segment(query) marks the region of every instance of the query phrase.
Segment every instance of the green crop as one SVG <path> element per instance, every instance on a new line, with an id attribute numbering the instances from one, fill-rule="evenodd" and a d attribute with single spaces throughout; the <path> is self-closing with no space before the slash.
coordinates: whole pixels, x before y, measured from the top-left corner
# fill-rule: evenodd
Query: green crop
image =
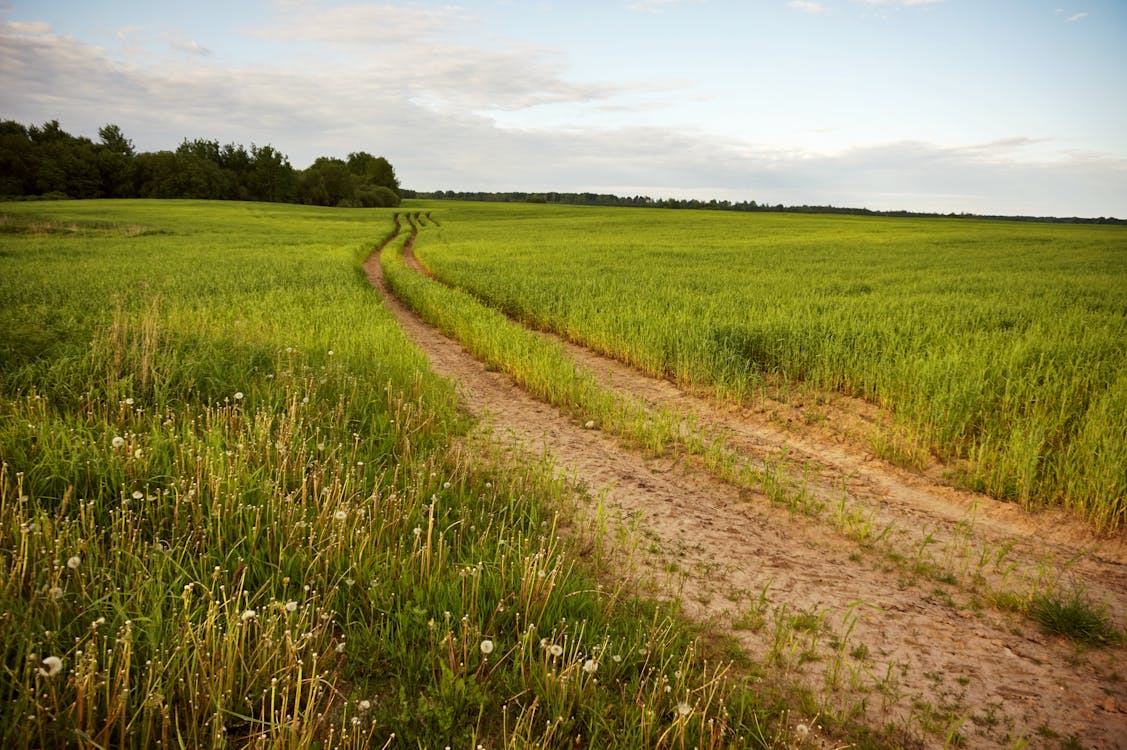
<path id="1" fill-rule="evenodd" d="M 556 514 L 573 491 L 536 466 L 502 465 L 461 445 L 467 427 L 450 385 L 434 376 L 365 280 L 360 262 L 394 227 L 392 212 L 237 203 L 100 201 L 6 205 L 0 215 L 0 739 L 10 747 L 385 747 L 762 746 L 787 731 L 785 711 L 700 654 L 686 629 L 657 605 L 604 589 L 556 530 Z"/>
<path id="2" fill-rule="evenodd" d="M 798 383 L 860 397 L 893 411 L 899 424 L 897 439 L 876 438 L 874 448 L 894 459 L 905 442 L 910 463 L 920 451 L 943 460 L 953 481 L 1032 508 L 1071 507 L 1101 530 L 1119 529 L 1127 519 L 1127 234 L 1123 228 L 949 219 L 916 219 L 478 204 L 412 203 L 432 212 L 441 225 L 429 232 L 418 253 L 440 279 L 533 326 L 551 330 L 652 373 L 691 385 L 712 387 L 722 396 L 751 401 L 765 384 Z"/>

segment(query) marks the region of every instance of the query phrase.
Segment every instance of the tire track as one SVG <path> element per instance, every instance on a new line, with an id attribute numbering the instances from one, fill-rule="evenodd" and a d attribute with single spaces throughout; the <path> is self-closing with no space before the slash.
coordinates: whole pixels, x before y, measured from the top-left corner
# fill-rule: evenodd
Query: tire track
<path id="1" fill-rule="evenodd" d="M 560 467 L 602 497 L 611 523 L 633 536 L 633 569 L 661 593 L 678 601 L 688 616 L 731 632 L 754 658 L 769 660 L 775 674 L 808 686 L 832 706 L 862 708 L 870 722 L 897 722 L 931 746 L 941 744 L 942 733 L 963 719 L 961 732 L 973 747 L 1006 747 L 1015 736 L 1034 737 L 1043 724 L 1063 735 L 1075 735 L 1089 747 L 1123 748 L 1127 731 L 1127 689 L 1108 678 L 1123 650 L 1094 652 L 1078 660 L 1070 643 L 1042 636 L 1029 622 L 1002 612 L 953 607 L 946 590 L 906 579 L 902 570 L 857 552 L 857 546 L 818 520 L 784 510 L 761 496 L 716 480 L 691 462 L 649 458 L 622 448 L 612 437 L 584 427 L 526 394 L 503 373 L 491 372 L 458 345 L 418 319 L 387 291 L 376 252 L 365 262 L 366 273 L 411 339 L 427 354 L 435 371 L 456 381 L 463 403 L 487 425 L 499 442 L 537 457 L 547 450 Z M 761 456 L 787 451 L 802 458 L 813 457 L 831 468 L 819 475 L 818 491 L 825 491 L 823 477 L 858 475 L 849 489 L 863 485 L 885 517 L 943 520 L 944 512 L 926 508 L 931 501 L 943 505 L 946 489 L 936 492 L 840 449 L 835 454 L 807 436 L 796 436 L 724 409 L 578 347 L 569 346 L 574 356 L 612 386 L 695 414 L 727 433 L 738 450 Z M 990 510 L 982 527 L 1000 536 L 1006 533 L 1005 518 Z M 1108 591 L 1124 591 L 1114 581 Z"/>

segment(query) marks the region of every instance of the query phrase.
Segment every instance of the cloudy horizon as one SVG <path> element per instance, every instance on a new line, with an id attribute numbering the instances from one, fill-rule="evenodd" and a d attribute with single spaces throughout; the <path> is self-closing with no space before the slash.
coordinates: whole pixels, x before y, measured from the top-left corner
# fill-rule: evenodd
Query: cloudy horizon
<path id="1" fill-rule="evenodd" d="M 419 190 L 592 192 L 791 204 L 829 204 L 891 210 L 1127 218 L 1127 98 L 1117 94 L 1127 71 L 1127 8 L 1111 0 L 1064 6 L 1036 1 L 981 4 L 947 0 L 765 0 L 761 2 L 670 0 L 418 2 L 335 2 L 328 0 L 269 0 L 223 5 L 206 0 L 175 9 L 133 0 L 92 5 L 66 0 L 0 2 L 0 117 L 34 125 L 57 119 L 66 131 L 96 139 L 99 126 L 114 122 L 143 152 L 175 148 L 184 138 L 275 146 L 301 169 L 317 158 L 364 150 L 390 159 L 404 187 Z"/>

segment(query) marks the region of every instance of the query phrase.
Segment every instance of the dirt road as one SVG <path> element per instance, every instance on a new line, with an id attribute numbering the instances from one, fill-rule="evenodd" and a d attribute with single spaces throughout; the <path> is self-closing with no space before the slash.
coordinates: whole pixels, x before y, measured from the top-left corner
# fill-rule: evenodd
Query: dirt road
<path id="1" fill-rule="evenodd" d="M 676 599 L 688 616 L 731 634 L 778 679 L 807 686 L 826 704 L 863 713 L 869 722 L 895 724 L 925 747 L 939 747 L 956 732 L 967 747 L 1006 748 L 1028 739 L 1028 747 L 1058 747 L 1071 736 L 1089 748 L 1127 748 L 1127 666 L 1126 649 L 1081 649 L 1066 639 L 1046 635 L 1028 616 L 994 606 L 1004 591 L 1016 596 L 1083 585 L 1087 598 L 1105 604 L 1117 624 L 1127 616 L 1127 551 L 1121 537 L 1094 542 L 1083 527 L 1060 516 L 1032 517 L 1011 506 L 937 483 L 939 468 L 914 473 L 880 462 L 853 439 L 862 423 L 884 418 L 870 406 L 834 396 L 819 406 L 826 418 L 811 426 L 795 406 L 766 401 L 754 410 L 716 403 L 569 343 L 573 357 L 612 388 L 691 415 L 743 459 L 774 468 L 811 512 L 797 513 L 762 495 L 716 479 L 691 458 L 653 458 L 623 447 L 613 436 L 588 428 L 525 393 L 503 373 L 489 371 L 458 344 L 424 323 L 386 291 L 376 253 L 365 264 L 368 276 L 411 339 L 426 353 L 435 371 L 456 381 L 464 404 L 501 443 L 538 456 L 547 450 L 560 468 L 599 497 L 624 561 L 623 574 L 640 578 L 659 595 Z"/>

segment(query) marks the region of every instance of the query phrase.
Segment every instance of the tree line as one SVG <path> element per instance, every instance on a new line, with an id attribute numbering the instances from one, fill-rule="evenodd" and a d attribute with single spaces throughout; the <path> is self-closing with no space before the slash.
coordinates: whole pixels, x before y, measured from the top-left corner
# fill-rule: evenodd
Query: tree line
<path id="1" fill-rule="evenodd" d="M 750 212 L 779 212 L 903 217 L 941 217 L 994 219 L 1020 221 L 1066 223 L 1127 224 L 1127 220 L 1110 217 L 1089 218 L 1071 217 L 1024 216 L 963 213 L 945 213 L 898 210 L 884 210 L 826 205 L 792 205 L 760 203 L 753 200 L 736 202 L 725 200 L 676 199 L 672 198 L 656 199 L 645 195 L 626 196 L 586 192 L 555 192 L 535 193 L 515 191 L 505 192 L 486 192 L 440 190 L 431 192 L 404 191 L 404 197 L 434 199 L 504 202 L 551 203 L 574 205 L 639 207 L 698 210 L 716 210 Z"/>
<path id="2" fill-rule="evenodd" d="M 54 120 L 40 126 L 0 120 L 0 198 L 182 198 L 282 202 L 327 206 L 364 207 L 388 207 L 400 205 L 401 190 L 393 166 L 385 159 L 363 151 L 350 153 L 347 159 L 321 157 L 305 170 L 294 169 L 287 156 L 270 145 L 249 147 L 204 139 L 184 140 L 175 151 L 138 152 L 118 125 L 108 124 L 98 130 L 99 141 L 69 134 Z"/>

